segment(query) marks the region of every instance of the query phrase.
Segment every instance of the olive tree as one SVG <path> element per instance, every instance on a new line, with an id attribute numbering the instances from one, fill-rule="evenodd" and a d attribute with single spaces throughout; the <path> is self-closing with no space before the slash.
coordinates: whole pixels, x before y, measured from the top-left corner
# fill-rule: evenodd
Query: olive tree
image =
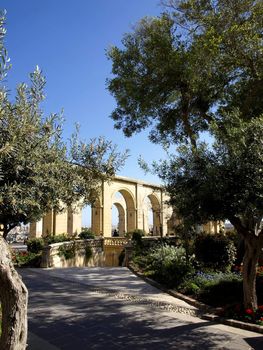
<path id="1" fill-rule="evenodd" d="M 22 350 L 26 349 L 27 333 L 27 290 L 13 266 L 10 252 L 5 239 L 10 230 L 21 223 L 26 224 L 37 220 L 50 210 L 62 210 L 64 206 L 73 206 L 77 203 L 91 203 L 97 198 L 103 180 L 110 180 L 123 164 L 127 154 L 118 153 L 115 145 L 101 137 L 87 142 L 79 141 L 76 133 L 72 136 L 70 146 L 63 139 L 63 126 L 61 116 L 56 114 L 52 114 L 46 117 L 41 109 L 41 103 L 44 98 L 45 79 L 38 66 L 30 76 L 31 81 L 29 85 L 23 83 L 18 86 L 15 99 L 10 99 L 4 80 L 9 66 L 4 41 L 5 30 L 4 25 L 4 12 L 0 19 L 0 110 L 0 224 L 3 234 L 0 238 L 0 298 L 2 310 L 2 331 L 0 341 L 0 348 L 8 350 Z"/>

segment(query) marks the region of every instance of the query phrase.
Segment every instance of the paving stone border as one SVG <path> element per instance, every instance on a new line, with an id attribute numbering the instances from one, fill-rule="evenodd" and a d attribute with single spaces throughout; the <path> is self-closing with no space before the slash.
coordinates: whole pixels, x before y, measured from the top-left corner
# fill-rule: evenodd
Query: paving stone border
<path id="1" fill-rule="evenodd" d="M 130 264 L 128 267 L 134 274 L 142 279 L 146 282 L 168 294 L 184 301 L 194 306 L 198 309 L 195 316 L 201 317 L 203 319 L 215 322 L 246 330 L 263 334 L 263 326 L 248 323 L 232 319 L 227 319 L 223 317 L 216 315 L 216 312 L 221 310 L 221 308 L 214 308 L 182 294 L 175 291 L 167 288 L 155 281 L 149 278 L 144 276 L 141 272 L 136 269 L 134 265 Z"/>
<path id="2" fill-rule="evenodd" d="M 49 275 L 49 279 L 67 281 L 68 283 L 80 285 L 80 286 L 84 287 L 93 293 L 107 296 L 112 297 L 116 299 L 138 304 L 139 305 L 147 305 L 150 307 L 154 307 L 165 311 L 181 313 L 192 316 L 196 316 L 200 317 L 200 310 L 197 308 L 194 309 L 179 305 L 175 303 L 171 304 L 171 303 L 159 300 L 156 300 L 149 298 L 139 296 L 129 293 L 123 293 L 118 291 L 118 290 L 106 288 L 100 288 L 87 284 L 89 283 L 84 283 L 78 280 L 73 280 L 69 277 L 63 276 L 64 277 Z M 40 269 L 38 273 L 42 273 Z"/>

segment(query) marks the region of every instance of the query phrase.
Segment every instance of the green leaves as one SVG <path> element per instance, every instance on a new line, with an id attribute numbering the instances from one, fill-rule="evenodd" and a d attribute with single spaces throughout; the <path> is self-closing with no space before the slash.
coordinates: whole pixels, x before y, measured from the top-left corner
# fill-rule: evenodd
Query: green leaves
<path id="1" fill-rule="evenodd" d="M 115 123 L 115 127 L 122 130 L 127 137 L 150 126 L 150 139 L 154 142 L 182 143 L 190 141 L 194 147 L 201 131 L 210 130 L 211 122 L 223 119 L 222 114 L 237 107 L 243 119 L 248 120 L 260 116 L 263 111 L 262 93 L 263 69 L 262 20 L 263 6 L 261 1 L 243 0 L 232 2 L 221 0 L 213 2 L 206 0 L 190 1 L 166 1 L 168 11 L 160 16 L 151 18 L 147 17 L 139 22 L 132 33 L 124 35 L 121 48 L 114 47 L 107 53 L 112 62 L 113 78 L 108 80 L 108 89 L 116 99 L 117 105 L 111 116 Z"/>
<path id="2" fill-rule="evenodd" d="M 109 181 L 123 164 L 128 154 L 121 154 L 113 143 L 102 138 L 92 140 L 88 143 L 79 140 L 77 133 L 73 135 L 71 144 L 69 149 L 62 136 L 63 126 L 63 116 L 58 114 L 52 114 L 46 117 L 41 109 L 40 104 L 44 98 L 45 79 L 38 65 L 34 72 L 30 74 L 30 85 L 23 83 L 18 86 L 14 103 L 9 100 L 5 86 L 0 86 L 0 224 L 4 226 L 4 237 L 12 227 L 22 223 L 37 221 L 52 209 L 59 211 L 64 209 L 66 205 L 72 207 L 94 202 L 100 193 L 102 181 Z M 4 13 L 0 19 L 0 54 L 5 63 L 5 51 L 3 41 L 5 33 L 4 24 Z M 0 61 L 0 76 L 5 74 L 5 67 Z"/>

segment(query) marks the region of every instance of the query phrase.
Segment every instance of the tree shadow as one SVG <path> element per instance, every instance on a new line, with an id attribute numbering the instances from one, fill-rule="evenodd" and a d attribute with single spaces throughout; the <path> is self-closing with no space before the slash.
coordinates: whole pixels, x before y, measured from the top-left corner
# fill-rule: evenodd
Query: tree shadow
<path id="1" fill-rule="evenodd" d="M 186 321 L 186 317 L 182 318 L 176 313 L 161 310 L 149 304 L 137 302 L 133 300 L 120 300 L 113 295 L 109 295 L 90 290 L 85 286 L 74 281 L 52 278 L 47 274 L 40 274 L 36 271 L 26 270 L 20 271 L 29 290 L 29 330 L 35 334 L 61 349 L 127 349 L 223 349 L 248 349 L 248 345 L 255 349 L 262 349 L 262 337 L 242 339 L 231 333 L 225 333 L 215 328 L 209 328 L 210 322 L 190 317 Z"/>

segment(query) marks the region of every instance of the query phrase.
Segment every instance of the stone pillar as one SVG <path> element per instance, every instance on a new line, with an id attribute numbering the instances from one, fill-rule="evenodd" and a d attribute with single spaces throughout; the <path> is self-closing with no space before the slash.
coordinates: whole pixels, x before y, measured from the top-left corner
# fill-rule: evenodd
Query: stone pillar
<path id="1" fill-rule="evenodd" d="M 43 237 L 44 237 L 51 234 L 55 234 L 55 228 L 56 228 L 54 211 L 49 211 L 43 218 L 42 232 Z"/>
<path id="2" fill-rule="evenodd" d="M 91 230 L 97 235 L 101 235 L 102 233 L 102 222 L 103 208 L 101 207 L 92 207 Z"/>
<path id="3" fill-rule="evenodd" d="M 52 232 L 57 235 L 58 234 L 67 234 L 68 232 L 68 210 L 64 210 L 66 211 L 60 212 L 55 214 L 55 232 Z"/>
<path id="4" fill-rule="evenodd" d="M 161 232 L 160 231 L 161 224 L 160 215 L 161 215 L 160 210 L 153 209 L 153 232 L 155 236 L 159 236 Z"/>
<path id="5" fill-rule="evenodd" d="M 136 228 L 136 211 L 135 209 L 127 208 L 127 232 L 131 232 L 135 230 Z"/>
<path id="6" fill-rule="evenodd" d="M 126 232 L 125 221 L 125 214 L 124 209 L 122 213 L 119 209 L 119 223 L 118 227 L 119 233 L 120 236 L 124 236 L 124 232 Z"/>
<path id="7" fill-rule="evenodd" d="M 43 222 L 42 218 L 40 221 L 32 223 L 30 223 L 29 230 L 29 236 L 30 240 L 32 238 L 37 238 L 42 237 Z"/>
<path id="8" fill-rule="evenodd" d="M 144 189 L 142 184 L 138 183 L 136 185 L 136 205 L 137 211 L 136 224 L 136 228 L 138 229 L 145 230 L 145 225 L 144 208 L 143 198 L 144 200 Z"/>
<path id="9" fill-rule="evenodd" d="M 77 209 L 73 211 L 71 208 L 68 208 L 67 217 L 67 233 L 70 235 L 80 234 L 81 230 L 82 213 L 81 209 Z"/>

